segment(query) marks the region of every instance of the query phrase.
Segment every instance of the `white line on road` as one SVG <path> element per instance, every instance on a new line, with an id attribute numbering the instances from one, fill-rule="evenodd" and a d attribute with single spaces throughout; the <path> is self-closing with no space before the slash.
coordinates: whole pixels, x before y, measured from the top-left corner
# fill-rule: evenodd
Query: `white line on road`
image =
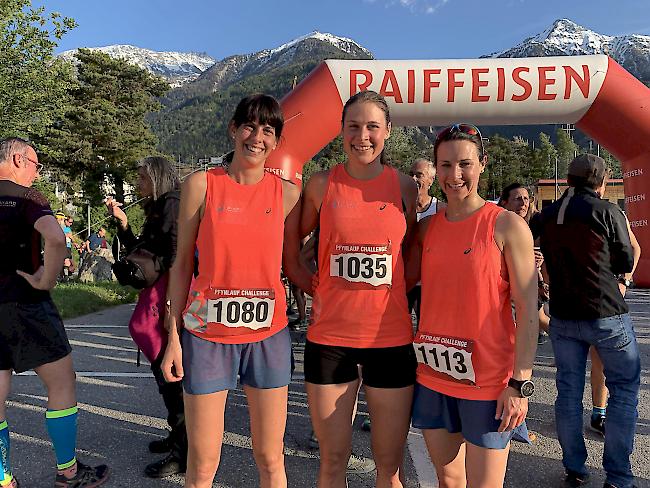
<path id="1" fill-rule="evenodd" d="M 106 372 L 84 371 L 77 371 L 76 374 L 77 376 L 86 377 L 95 377 L 100 378 L 104 377 L 109 378 L 149 378 L 154 377 L 152 373 L 118 372 Z M 36 373 L 33 371 L 27 371 L 16 375 L 20 376 L 36 376 Z"/>
<path id="2" fill-rule="evenodd" d="M 89 328 L 128 328 L 128 325 L 108 325 L 86 324 L 66 324 L 65 327 L 66 329 Z"/>
<path id="3" fill-rule="evenodd" d="M 423 437 L 419 429 L 411 428 L 407 437 L 409 451 L 417 476 L 420 488 L 438 488 L 438 484 L 437 475 L 429 456 Z"/>

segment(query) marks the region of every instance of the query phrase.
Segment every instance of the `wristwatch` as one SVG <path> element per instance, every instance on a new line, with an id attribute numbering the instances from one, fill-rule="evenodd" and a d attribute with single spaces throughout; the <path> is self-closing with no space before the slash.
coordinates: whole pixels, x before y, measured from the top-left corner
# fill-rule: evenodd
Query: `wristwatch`
<path id="1" fill-rule="evenodd" d="M 629 288 L 630 287 L 633 285 L 633 281 L 624 277 L 625 276 L 619 276 L 618 279 L 618 283 L 623 284 L 624 286 Z"/>
<path id="2" fill-rule="evenodd" d="M 528 398 L 532 396 L 535 390 L 534 383 L 530 380 L 517 380 L 511 377 L 508 382 L 508 386 L 514 389 L 519 393 L 522 398 Z"/>

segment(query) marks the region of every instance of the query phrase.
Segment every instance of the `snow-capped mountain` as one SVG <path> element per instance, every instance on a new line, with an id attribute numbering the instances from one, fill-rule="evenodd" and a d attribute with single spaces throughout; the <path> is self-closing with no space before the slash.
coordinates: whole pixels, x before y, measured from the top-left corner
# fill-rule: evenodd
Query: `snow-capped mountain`
<path id="1" fill-rule="evenodd" d="M 205 53 L 159 52 L 128 45 L 113 45 L 99 48 L 88 48 L 92 51 L 96 50 L 101 51 L 115 58 L 119 58 L 136 65 L 166 79 L 172 87 L 178 87 L 195 79 L 203 72 L 215 64 L 216 60 Z M 60 57 L 74 62 L 75 49 L 61 53 Z"/>
<path id="2" fill-rule="evenodd" d="M 632 34 L 621 36 L 611 36 L 600 34 L 579 25 L 567 19 L 558 19 L 550 27 L 541 33 L 526 39 L 519 44 L 509 49 L 488 55 L 484 57 L 521 57 L 602 54 L 607 54 L 638 78 L 646 84 L 650 84 L 650 36 Z"/>
<path id="3" fill-rule="evenodd" d="M 243 55 L 234 55 L 217 62 L 210 68 L 200 75 L 195 81 L 180 88 L 179 93 L 171 95 L 175 98 L 185 96 L 188 92 L 205 94 L 214 92 L 227 85 L 252 75 L 260 74 L 292 64 L 332 58 L 372 59 L 372 53 L 352 39 L 337 36 L 328 33 L 312 32 L 277 47 Z"/>

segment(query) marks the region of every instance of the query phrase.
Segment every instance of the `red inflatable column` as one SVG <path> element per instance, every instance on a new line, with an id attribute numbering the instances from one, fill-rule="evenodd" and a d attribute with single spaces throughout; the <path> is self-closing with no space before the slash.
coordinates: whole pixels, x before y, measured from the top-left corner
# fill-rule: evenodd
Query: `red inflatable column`
<path id="1" fill-rule="evenodd" d="M 622 162 L 626 207 L 626 212 L 634 232 L 642 248 L 642 256 L 634 276 L 635 282 L 645 287 L 650 286 L 650 197 L 647 193 L 650 188 L 650 90 L 613 60 L 609 59 L 608 70 L 602 87 L 590 109 L 576 125 L 600 143 Z"/>
<path id="2" fill-rule="evenodd" d="M 343 104 L 335 83 L 326 63 L 321 63 L 318 67 L 281 101 L 285 122 L 280 144 L 267 160 L 266 168 L 282 177 L 301 186 L 303 165 L 339 134 L 341 129 L 341 119 Z"/>

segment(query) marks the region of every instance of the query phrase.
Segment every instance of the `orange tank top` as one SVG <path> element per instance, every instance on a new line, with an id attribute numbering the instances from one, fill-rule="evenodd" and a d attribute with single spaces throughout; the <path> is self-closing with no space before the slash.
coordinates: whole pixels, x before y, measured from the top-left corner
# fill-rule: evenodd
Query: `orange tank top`
<path id="1" fill-rule="evenodd" d="M 402 198 L 397 170 L 384 166 L 381 174 L 371 180 L 361 180 L 350 177 L 342 163 L 330 169 L 328 185 L 320 210 L 320 228 L 318 252 L 318 286 L 314 291 L 311 320 L 307 335 L 310 341 L 321 344 L 357 348 L 373 348 L 405 345 L 412 341 L 412 322 L 407 309 L 402 252 L 401 246 L 406 230 L 406 222 L 402 207 Z"/>
<path id="2" fill-rule="evenodd" d="M 206 172 L 207 184 L 204 215 L 200 223 L 196 245 L 198 250 L 199 272 L 191 287 L 184 316 L 184 328 L 198 337 L 214 342 L 229 344 L 240 344 L 261 341 L 283 329 L 287 325 L 285 291 L 280 279 L 284 228 L 283 191 L 282 181 L 266 171 L 262 180 L 254 185 L 241 185 L 230 178 L 223 169 L 217 168 Z"/>
<path id="3" fill-rule="evenodd" d="M 488 202 L 471 216 L 461 221 L 449 222 L 444 212 L 432 216 L 423 243 L 421 271 L 422 277 L 421 319 L 414 343 L 414 347 L 418 361 L 417 376 L 418 383 L 443 394 L 459 398 L 475 400 L 495 400 L 506 386 L 512 373 L 514 358 L 515 326 L 512 313 L 509 282 L 501 276 L 505 266 L 505 260 L 494 239 L 494 230 L 497 217 L 504 209 Z"/>

